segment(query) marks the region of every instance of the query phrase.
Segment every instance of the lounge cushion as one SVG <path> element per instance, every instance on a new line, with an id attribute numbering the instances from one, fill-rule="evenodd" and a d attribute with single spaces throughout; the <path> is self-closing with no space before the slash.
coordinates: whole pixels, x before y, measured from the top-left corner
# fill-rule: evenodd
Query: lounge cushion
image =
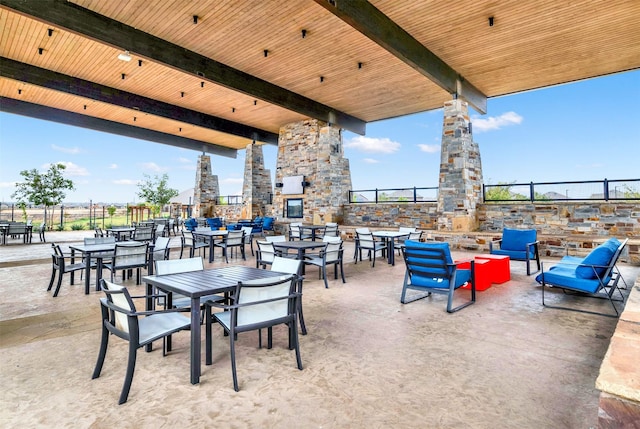
<path id="1" fill-rule="evenodd" d="M 615 250 L 611 250 L 610 246 L 602 244 L 594 249 L 584 258 L 579 266 L 575 270 L 576 277 L 584 279 L 594 279 L 601 276 L 606 270 L 609 263 L 615 252 Z"/>
<path id="2" fill-rule="evenodd" d="M 493 248 L 491 254 L 499 255 L 508 256 L 513 260 L 527 260 L 527 251 L 508 250 L 502 249 L 497 249 Z M 530 250 L 529 255 L 529 259 L 535 259 L 535 252 Z"/>
<path id="3" fill-rule="evenodd" d="M 523 251 L 522 259 L 525 259 L 526 252 L 528 243 L 534 243 L 537 239 L 537 231 L 534 229 L 528 230 L 524 230 L 504 228 L 503 233 L 501 246 L 499 247 L 503 250 L 518 251 Z"/>
<path id="4" fill-rule="evenodd" d="M 545 283 L 588 293 L 594 293 L 600 288 L 600 282 L 596 279 L 588 279 L 576 277 L 575 273 L 576 269 L 574 265 L 564 264 L 560 264 L 552 267 L 550 270 L 540 274 L 536 277 L 536 281 L 542 283 L 543 275 Z M 611 278 L 609 277 L 602 280 L 602 284 L 608 284 Z"/>
<path id="5" fill-rule="evenodd" d="M 411 278 L 411 286 L 434 288 L 448 289 L 450 286 L 448 279 L 438 278 L 434 278 L 422 277 L 414 274 Z M 454 288 L 458 288 L 462 286 L 466 283 L 470 281 L 470 269 L 457 269 Z"/>

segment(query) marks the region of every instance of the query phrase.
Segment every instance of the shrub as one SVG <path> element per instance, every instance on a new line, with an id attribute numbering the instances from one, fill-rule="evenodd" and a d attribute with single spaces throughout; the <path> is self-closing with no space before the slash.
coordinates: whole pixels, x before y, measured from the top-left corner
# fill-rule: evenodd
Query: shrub
<path id="1" fill-rule="evenodd" d="M 73 224 L 71 227 L 72 231 L 73 229 L 74 231 L 87 229 L 85 225 L 83 224 Z"/>

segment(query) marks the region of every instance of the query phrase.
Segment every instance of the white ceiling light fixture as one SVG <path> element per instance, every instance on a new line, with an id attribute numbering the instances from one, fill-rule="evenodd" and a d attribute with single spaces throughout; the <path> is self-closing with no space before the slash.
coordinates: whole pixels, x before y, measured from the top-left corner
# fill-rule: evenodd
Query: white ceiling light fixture
<path id="1" fill-rule="evenodd" d="M 125 50 L 124 52 L 119 54 L 118 57 L 118 59 L 124 61 L 129 62 L 132 58 L 129 52 Z"/>

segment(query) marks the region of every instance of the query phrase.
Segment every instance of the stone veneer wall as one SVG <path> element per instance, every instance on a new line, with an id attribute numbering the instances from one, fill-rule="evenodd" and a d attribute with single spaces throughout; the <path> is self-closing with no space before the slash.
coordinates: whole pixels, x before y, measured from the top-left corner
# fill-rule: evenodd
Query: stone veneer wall
<path id="1" fill-rule="evenodd" d="M 351 238 L 356 227 L 367 226 L 373 229 L 395 229 L 400 226 L 414 226 L 427 231 L 430 238 L 440 241 L 447 241 L 455 248 L 473 251 L 488 251 L 488 242 L 501 236 L 501 232 L 504 227 L 537 229 L 541 243 L 542 255 L 556 257 L 564 256 L 569 248 L 572 255 L 583 256 L 610 236 L 630 238 L 627 248 L 621 259 L 640 266 L 640 203 L 599 203 L 562 202 L 564 203 L 524 204 L 481 204 L 477 206 L 479 225 L 478 231 L 464 232 L 451 232 L 436 230 L 438 215 L 436 203 L 370 204 L 350 204 L 345 207 L 345 221 L 340 227 L 346 239 Z"/>
<path id="2" fill-rule="evenodd" d="M 217 198 L 219 195 L 219 184 L 217 175 L 212 174 L 210 156 L 202 154 L 198 157 L 194 193 L 194 204 L 192 216 L 196 217 L 213 217 L 215 214 L 215 207 Z"/>
<path id="3" fill-rule="evenodd" d="M 483 181 L 479 146 L 473 140 L 468 112 L 468 103 L 461 100 L 452 100 L 444 103 L 444 111 L 438 199 L 438 231 L 474 231 L 477 227 L 476 207 L 482 200 L 482 185 Z"/>
<path id="4" fill-rule="evenodd" d="M 282 195 L 282 188 L 276 187 L 273 199 L 273 214 L 277 222 L 286 223 L 297 221 L 308 223 L 322 224 L 328 222 L 343 222 L 343 208 L 348 202 L 348 191 L 352 188 L 349 161 L 344 157 L 341 130 L 318 120 L 306 120 L 286 125 L 281 128 L 279 138 L 276 177 L 276 183 L 282 183 L 284 177 L 303 175 L 310 186 L 306 187 L 303 194 L 295 195 Z M 303 198 L 303 219 L 289 219 L 284 217 L 285 200 L 289 198 Z"/>
<path id="5" fill-rule="evenodd" d="M 272 210 L 270 203 L 271 196 L 273 191 L 270 170 L 264 169 L 264 158 L 262 145 L 251 144 L 246 147 L 244 178 L 243 185 L 243 207 L 240 214 L 240 218 L 248 219 L 252 219 L 258 216 L 268 216 Z"/>

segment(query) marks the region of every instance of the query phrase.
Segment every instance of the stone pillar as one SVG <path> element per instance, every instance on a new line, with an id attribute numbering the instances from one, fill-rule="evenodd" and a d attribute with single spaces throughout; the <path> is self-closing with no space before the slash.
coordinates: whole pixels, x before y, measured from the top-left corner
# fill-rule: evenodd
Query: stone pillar
<path id="1" fill-rule="evenodd" d="M 444 104 L 444 114 L 439 181 L 438 206 L 438 231 L 455 231 L 468 232 L 476 230 L 478 225 L 476 207 L 481 201 L 483 180 L 479 147 L 473 140 L 468 112 L 468 104 L 461 100 L 452 100 Z"/>
<path id="2" fill-rule="evenodd" d="M 303 194 L 293 195 L 282 195 L 282 187 L 276 187 L 273 202 L 276 221 L 287 223 L 297 221 L 316 224 L 324 224 L 328 222 L 343 222 L 344 215 L 343 208 L 348 202 L 348 193 L 352 186 L 349 163 L 344 154 L 341 130 L 319 120 L 306 120 L 286 125 L 280 129 L 277 161 L 276 184 L 282 183 L 285 177 L 302 175 L 309 186 L 304 187 Z M 303 198 L 303 219 L 286 219 L 285 205 L 288 198 Z"/>
<path id="3" fill-rule="evenodd" d="M 243 206 L 240 218 L 246 219 L 252 219 L 258 216 L 271 216 L 272 208 L 270 200 L 273 192 L 270 170 L 265 169 L 263 151 L 261 145 L 249 144 L 246 149 L 243 189 Z"/>
<path id="4" fill-rule="evenodd" d="M 219 187 L 218 176 L 212 174 L 210 156 L 202 154 L 198 158 L 194 191 L 193 214 L 194 217 L 215 217 L 215 207 L 219 194 Z"/>

